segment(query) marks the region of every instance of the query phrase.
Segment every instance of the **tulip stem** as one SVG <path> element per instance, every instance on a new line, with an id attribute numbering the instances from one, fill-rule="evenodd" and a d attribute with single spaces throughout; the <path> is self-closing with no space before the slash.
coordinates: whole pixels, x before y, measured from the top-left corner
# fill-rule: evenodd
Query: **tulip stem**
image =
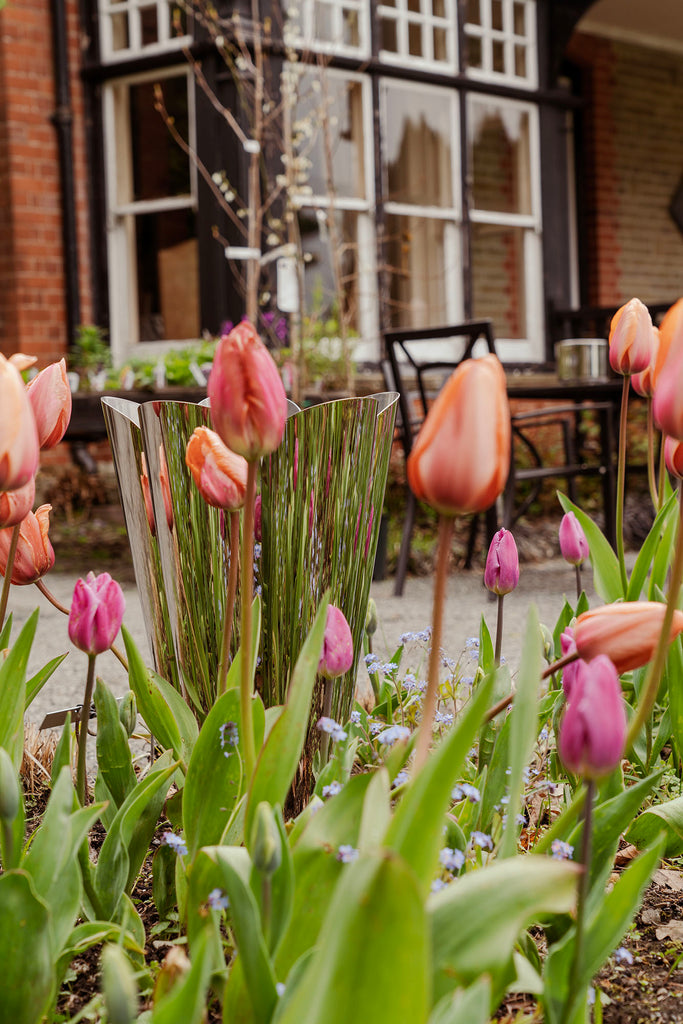
<path id="1" fill-rule="evenodd" d="M 562 1024 L 569 1024 L 577 1001 L 581 994 L 580 984 L 583 966 L 585 927 L 585 914 L 590 888 L 590 869 L 592 838 L 592 828 L 593 806 L 595 794 L 595 781 L 587 778 L 581 849 L 581 857 L 582 871 L 578 881 L 577 892 L 577 906 L 576 931 L 568 997 L 564 1007 Z"/>
<path id="2" fill-rule="evenodd" d="M 35 581 L 35 585 L 44 597 L 59 611 L 68 616 L 70 613 L 70 609 L 62 604 L 55 596 L 45 585 L 42 579 Z M 127 660 L 119 648 L 112 644 L 110 648 L 111 652 L 115 655 L 127 673 L 129 668 Z"/>
<path id="3" fill-rule="evenodd" d="M 496 634 L 494 660 L 496 667 L 500 665 L 503 631 L 503 603 L 505 594 L 499 594 L 497 601 L 497 615 Z"/>
<path id="4" fill-rule="evenodd" d="M 677 608 L 683 573 L 683 487 L 679 492 L 679 519 L 676 543 L 664 618 L 654 657 L 651 663 L 639 703 L 630 724 L 625 746 L 626 751 L 631 748 L 653 708 L 655 703 L 662 674 L 665 666 L 674 612 Z"/>
<path id="5" fill-rule="evenodd" d="M 84 806 L 89 801 L 86 766 L 86 751 L 89 721 L 95 675 L 95 668 L 96 654 L 89 654 L 87 675 L 83 705 L 81 709 L 77 734 L 78 749 L 77 766 L 77 793 L 80 804 Z"/>
<path id="6" fill-rule="evenodd" d="M 246 784 L 248 789 L 252 777 L 256 758 L 253 729 L 252 694 L 253 677 L 251 652 L 252 640 L 253 549 L 254 537 L 254 515 L 258 461 L 250 461 L 248 467 L 242 538 L 241 624 L 240 644 L 241 652 L 241 677 L 240 698 L 241 720 Z"/>
<path id="7" fill-rule="evenodd" d="M 322 713 L 323 717 L 330 717 L 332 708 L 333 684 L 333 679 L 325 679 L 324 683 Z M 327 764 L 329 751 L 330 736 L 328 732 L 322 731 L 321 736 L 320 750 L 321 766 L 323 767 Z M 391 697 L 387 703 L 391 706 Z"/>
<path id="8" fill-rule="evenodd" d="M 542 680 L 547 678 L 577 659 L 579 655 L 577 651 L 573 651 L 545 668 L 541 676 Z M 489 722 L 513 703 L 515 691 L 512 691 L 502 698 L 487 711 L 484 718 L 485 723 Z"/>
<path id="9" fill-rule="evenodd" d="M 438 542 L 433 607 L 432 629 L 428 673 L 428 683 L 423 706 L 422 718 L 418 733 L 414 765 L 417 773 L 427 759 L 432 737 L 432 732 L 438 697 L 441 640 L 443 613 L 449 557 L 454 521 L 452 516 L 441 515 L 439 521 Z"/>
<path id="10" fill-rule="evenodd" d="M 12 574 L 20 533 L 20 528 L 21 524 L 16 524 L 13 529 L 4 575 L 2 590 L 0 597 L 0 630 L 4 627 L 5 618 L 7 607 Z"/>
<path id="11" fill-rule="evenodd" d="M 656 514 L 660 508 L 657 484 L 655 473 L 654 450 L 654 430 L 653 407 L 652 397 L 647 397 L 647 426 L 648 454 L 647 461 L 649 490 L 655 513 Z"/>
<path id="12" fill-rule="evenodd" d="M 226 685 L 231 646 L 233 618 L 237 584 L 239 556 L 239 511 L 230 511 L 230 558 L 227 594 L 219 663 L 218 682 L 218 697 L 226 692 Z"/>
<path id="13" fill-rule="evenodd" d="M 623 533 L 623 517 L 624 505 L 627 429 L 628 400 L 630 381 L 630 375 L 624 375 L 623 379 L 620 418 L 617 481 L 616 529 L 617 552 L 618 556 L 623 593 L 626 594 L 628 584 L 626 572 Z"/>
<path id="14" fill-rule="evenodd" d="M 658 508 L 662 507 L 664 501 L 664 497 L 666 473 L 666 469 L 664 453 L 665 440 L 665 436 L 662 432 L 660 439 L 659 468 L 658 481 Z"/>
<path id="15" fill-rule="evenodd" d="M 575 567 L 576 592 L 577 600 L 577 604 L 581 596 L 582 590 L 581 571 L 581 567 L 577 564 Z"/>

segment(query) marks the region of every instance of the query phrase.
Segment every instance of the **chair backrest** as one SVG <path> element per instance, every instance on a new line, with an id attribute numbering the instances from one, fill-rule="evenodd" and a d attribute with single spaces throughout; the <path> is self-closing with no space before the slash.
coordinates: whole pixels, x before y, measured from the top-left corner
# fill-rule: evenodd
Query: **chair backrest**
<path id="1" fill-rule="evenodd" d="M 439 371 L 450 373 L 464 360 L 472 357 L 475 346 L 481 339 L 486 345 L 489 352 L 495 354 L 495 344 L 492 323 L 489 319 L 422 329 L 397 329 L 384 332 L 385 355 L 389 365 L 384 371 L 386 379 L 389 367 L 393 379 L 392 386 L 399 392 L 399 403 L 401 438 L 406 458 L 410 451 L 415 430 L 428 411 L 430 392 L 427 379 Z M 434 358 L 434 341 L 451 342 L 452 354 L 444 355 L 439 352 L 438 358 Z M 417 424 L 412 406 L 412 397 L 419 398 L 420 407 L 420 417 Z M 414 376 L 414 384 L 408 378 Z"/>

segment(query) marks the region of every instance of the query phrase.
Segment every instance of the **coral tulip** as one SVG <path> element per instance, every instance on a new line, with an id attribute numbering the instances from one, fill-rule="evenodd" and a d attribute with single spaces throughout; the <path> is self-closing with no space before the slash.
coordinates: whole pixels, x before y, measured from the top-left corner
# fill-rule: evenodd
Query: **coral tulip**
<path id="1" fill-rule="evenodd" d="M 197 427 L 191 436 L 186 449 L 186 463 L 204 500 L 213 507 L 234 511 L 242 507 L 245 501 L 247 477 L 247 461 L 226 447 L 216 432 L 205 427 Z"/>
<path id="2" fill-rule="evenodd" d="M 485 587 L 500 597 L 507 594 L 517 587 L 519 580 L 519 558 L 515 541 L 511 532 L 502 527 L 494 536 L 491 542 L 487 556 L 484 579 Z"/>
<path id="3" fill-rule="evenodd" d="M 596 778 L 609 773 L 618 766 L 623 755 L 626 737 L 627 723 L 624 702 L 616 668 L 606 655 L 600 655 L 587 664 L 583 664 L 577 674 L 558 733 L 558 751 L 561 759 L 568 771 L 590 778 Z"/>
<path id="4" fill-rule="evenodd" d="M 0 491 L 11 491 L 24 486 L 36 473 L 39 457 L 39 447 L 38 434 L 34 416 L 24 383 L 19 372 L 12 363 L 0 353 Z"/>
<path id="5" fill-rule="evenodd" d="M 351 668 L 353 661 L 353 641 L 349 625 L 342 611 L 334 605 L 328 605 L 326 623 L 322 651 L 317 672 L 329 679 L 337 677 L 345 673 Z"/>
<path id="6" fill-rule="evenodd" d="M 35 497 L 35 480 L 33 476 L 24 486 L 13 491 L 0 493 L 0 528 L 13 527 L 22 521 L 31 511 Z"/>
<path id="7" fill-rule="evenodd" d="M 17 370 L 21 373 L 25 370 L 33 366 L 37 361 L 37 357 L 28 355 L 23 353 L 14 353 L 9 358 L 10 363 L 15 366 Z"/>
<path id="8" fill-rule="evenodd" d="M 491 354 L 479 359 L 468 359 L 462 362 L 448 380 L 431 407 L 408 459 L 407 467 L 408 481 L 415 495 L 445 515 L 484 511 L 493 504 L 504 488 L 509 471 L 511 427 L 504 371 L 497 357 Z"/>
<path id="9" fill-rule="evenodd" d="M 651 360 L 653 344 L 652 321 L 647 307 L 637 298 L 633 298 L 619 309 L 612 319 L 609 338 L 609 358 L 612 369 L 619 374 L 628 375 L 645 371 Z"/>
<path id="10" fill-rule="evenodd" d="M 252 461 L 275 450 L 282 440 L 287 413 L 286 396 L 278 368 L 250 322 L 244 319 L 230 334 L 223 336 L 217 347 L 208 384 L 213 426 L 225 444 L 233 451 Z"/>
<path id="11" fill-rule="evenodd" d="M 683 442 L 671 437 L 666 437 L 664 448 L 664 455 L 666 467 L 671 474 L 681 480 L 683 480 Z"/>
<path id="12" fill-rule="evenodd" d="M 654 374 L 654 386 L 656 391 L 657 384 L 661 371 L 667 360 L 672 349 L 683 346 L 683 297 L 672 305 L 663 318 L 659 327 L 659 337 L 660 341 Z"/>
<path id="13" fill-rule="evenodd" d="M 657 377 L 653 402 L 653 415 L 655 423 L 663 433 L 678 440 L 683 442 L 683 334 L 679 343 L 675 341 L 671 346 L 666 361 Z"/>
<path id="14" fill-rule="evenodd" d="M 571 565 L 581 565 L 589 555 L 589 546 L 583 530 L 575 514 L 571 511 L 564 515 L 559 528 L 559 538 L 560 548 L 563 558 Z"/>
<path id="15" fill-rule="evenodd" d="M 71 392 L 66 374 L 66 361 L 62 358 L 59 362 L 53 363 L 40 372 L 26 387 L 36 422 L 41 449 L 52 449 L 62 440 L 68 426 L 72 409 L 72 401 Z"/>
<path id="16" fill-rule="evenodd" d="M 657 327 L 652 327 L 652 352 L 649 364 L 646 369 L 631 376 L 631 384 L 636 393 L 642 397 L 652 397 L 654 393 L 656 371 L 661 343 L 660 338 L 660 333 Z"/>
<path id="17" fill-rule="evenodd" d="M 97 576 L 91 571 L 85 580 L 81 578 L 76 581 L 69 616 L 68 627 L 69 637 L 74 645 L 89 655 L 96 655 L 110 648 L 120 628 L 125 608 L 125 602 L 122 590 L 118 583 L 106 572 Z"/>
<path id="18" fill-rule="evenodd" d="M 576 619 L 575 632 L 576 645 L 580 657 L 589 661 L 601 654 L 606 654 L 614 664 L 619 674 L 647 664 L 652 659 L 658 640 L 666 610 L 665 603 L 644 601 L 617 603 L 598 607 L 583 613 Z M 671 643 L 683 629 L 683 611 L 676 609 L 674 613 L 669 639 Z"/>
<path id="19" fill-rule="evenodd" d="M 21 522 L 18 542 L 10 582 L 15 585 L 27 585 L 37 582 L 53 567 L 55 559 L 54 551 L 48 536 L 50 504 L 39 506 L 35 513 L 29 512 Z M 4 577 L 14 528 L 10 527 L 0 531 L 0 573 Z"/>

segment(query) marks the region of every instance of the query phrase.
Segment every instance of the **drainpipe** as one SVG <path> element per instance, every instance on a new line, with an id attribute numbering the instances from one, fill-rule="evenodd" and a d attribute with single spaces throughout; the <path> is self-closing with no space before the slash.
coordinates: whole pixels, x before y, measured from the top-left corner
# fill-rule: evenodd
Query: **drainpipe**
<path id="1" fill-rule="evenodd" d="M 50 119 L 56 128 L 60 171 L 60 188 L 62 215 L 62 231 L 67 329 L 67 343 L 69 347 L 73 344 L 81 319 L 74 177 L 72 145 L 72 129 L 73 115 L 71 105 L 65 0 L 51 0 L 53 55 L 56 107 Z"/>

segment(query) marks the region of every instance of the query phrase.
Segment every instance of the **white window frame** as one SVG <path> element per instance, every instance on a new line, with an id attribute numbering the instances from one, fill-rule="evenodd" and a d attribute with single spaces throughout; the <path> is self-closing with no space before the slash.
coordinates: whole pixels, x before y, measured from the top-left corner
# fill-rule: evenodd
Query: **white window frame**
<path id="1" fill-rule="evenodd" d="M 544 333 L 541 193 L 540 176 L 540 141 L 538 111 L 536 104 L 496 96 L 470 93 L 467 98 L 467 117 L 470 121 L 472 107 L 478 104 L 522 111 L 529 116 L 529 154 L 531 214 L 478 210 L 473 204 L 469 210 L 469 223 L 489 224 L 501 227 L 520 228 L 524 230 L 524 263 L 525 283 L 526 339 L 507 339 L 496 335 L 496 343 L 501 361 L 537 362 L 544 359 L 545 346 Z"/>
<path id="2" fill-rule="evenodd" d="M 482 68 L 468 67 L 466 72 L 468 77 L 485 81 L 498 82 L 531 89 L 537 88 L 538 78 L 538 59 L 536 25 L 536 0 L 514 0 L 524 5 L 525 35 L 521 36 L 514 34 L 513 0 L 506 0 L 502 0 L 503 30 L 497 30 L 492 27 L 491 0 L 479 0 L 482 25 L 465 22 L 463 30 L 466 37 L 480 39 L 482 56 Z M 520 76 L 514 73 L 514 45 L 523 45 L 526 52 L 526 76 Z M 492 45 L 494 41 L 503 43 L 505 72 L 501 72 L 493 70 Z"/>
<path id="3" fill-rule="evenodd" d="M 328 7 L 334 23 L 336 38 L 332 40 L 324 40 L 316 37 L 314 16 L 315 0 L 301 0 L 300 15 L 300 29 L 294 20 L 289 20 L 286 27 L 287 41 L 297 48 L 323 54 L 363 58 L 369 56 L 371 49 L 370 9 L 370 0 L 316 0 Z M 355 11 L 358 17 L 359 45 L 354 47 L 343 42 L 343 16 L 346 11 Z"/>
<path id="4" fill-rule="evenodd" d="M 299 210 L 329 210 L 354 212 L 358 214 L 357 262 L 358 282 L 358 327 L 360 338 L 355 347 L 354 358 L 359 361 L 376 359 L 379 349 L 377 271 L 376 261 L 374 153 L 372 95 L 371 81 L 369 75 L 326 68 L 318 70 L 330 78 L 359 83 L 361 87 L 363 134 L 363 152 L 365 199 L 337 196 L 332 204 L 328 196 L 312 193 L 293 196 L 293 206 Z M 313 66 L 304 70 L 314 74 L 317 69 Z"/>
<path id="5" fill-rule="evenodd" d="M 419 217 L 447 222 L 452 228 L 444 234 L 444 260 L 445 270 L 448 259 L 453 261 L 452 286 L 446 292 L 446 322 L 456 323 L 463 319 L 464 312 L 462 244 L 462 204 L 460 170 L 461 162 L 458 97 L 454 90 L 425 84 L 386 78 L 380 80 L 381 123 L 386 131 L 387 122 L 387 99 L 389 91 L 399 91 L 404 90 L 434 97 L 436 103 L 448 103 L 451 144 L 451 182 L 453 205 L 449 207 L 416 204 L 387 200 L 384 204 L 384 212 L 390 215 Z M 382 153 L 382 174 L 386 192 L 386 164 Z M 435 359 L 439 350 L 439 342 L 434 342 Z"/>
<path id="6" fill-rule="evenodd" d="M 178 50 L 192 42 L 192 36 L 188 34 L 180 37 L 173 33 L 170 14 L 170 0 L 156 0 L 150 4 L 149 0 L 124 0 L 118 4 L 99 0 L 100 45 L 103 63 Z M 156 15 L 158 42 L 143 46 L 142 41 L 140 11 L 151 7 L 156 8 Z M 114 16 L 126 15 L 128 28 L 128 47 L 114 50 L 112 23 Z"/>
<path id="7" fill-rule="evenodd" d="M 396 22 L 398 52 L 380 49 L 379 58 L 383 63 L 431 70 L 456 72 L 458 68 L 457 23 L 455 0 L 444 0 L 445 13 L 444 17 L 433 15 L 432 0 L 421 0 L 421 6 L 429 9 L 418 12 L 408 10 L 407 0 L 396 0 L 396 6 L 378 5 L 377 10 L 378 23 L 383 18 Z M 423 36 L 427 52 L 425 56 L 411 55 L 409 51 L 409 27 L 412 23 L 423 26 Z M 432 52 L 433 42 L 432 30 L 436 27 L 443 28 L 446 33 L 446 41 L 447 55 L 446 60 L 435 59 Z"/>
<path id="8" fill-rule="evenodd" d="M 130 354 L 142 356 L 160 355 L 178 346 L 198 339 L 186 339 L 146 342 L 139 341 L 137 273 L 134 237 L 135 215 L 185 209 L 197 210 L 197 171 L 193 160 L 188 157 L 190 180 L 190 194 L 139 201 L 119 202 L 118 187 L 122 160 L 126 161 L 126 172 L 130 170 L 130 154 L 119 154 L 117 147 L 117 131 L 115 101 L 115 90 L 149 82 L 163 81 L 172 78 L 185 78 L 188 90 L 188 110 L 189 146 L 196 153 L 196 126 L 194 80 L 190 69 L 181 66 L 136 74 L 106 83 L 103 88 L 103 127 L 104 131 L 107 246 L 109 277 L 110 342 L 114 366 L 122 365 Z M 125 127 L 130 142 L 129 125 Z"/>

